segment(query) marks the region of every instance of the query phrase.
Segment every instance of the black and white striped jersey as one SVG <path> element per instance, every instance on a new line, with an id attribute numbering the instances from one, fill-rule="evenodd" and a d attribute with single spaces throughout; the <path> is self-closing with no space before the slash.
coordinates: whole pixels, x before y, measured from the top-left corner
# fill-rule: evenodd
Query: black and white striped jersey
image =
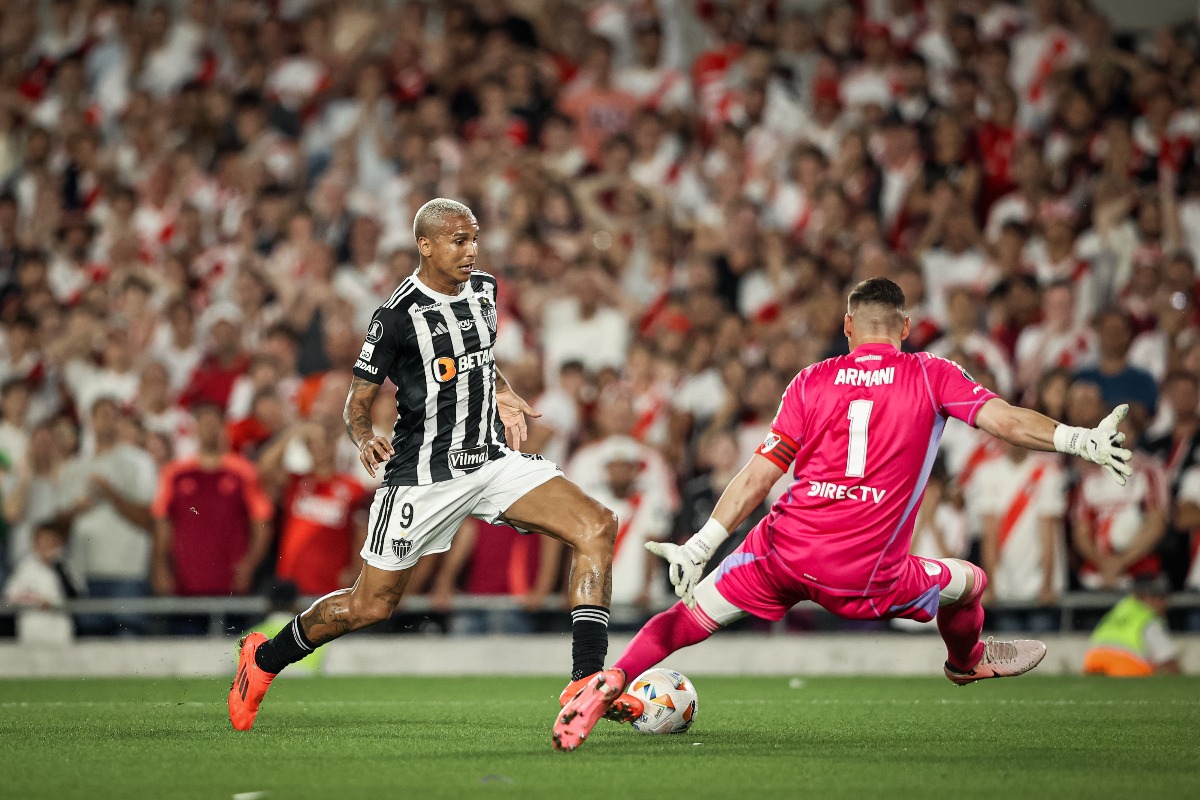
<path id="1" fill-rule="evenodd" d="M 397 418 L 392 437 L 394 454 L 384 468 L 384 486 L 405 486 L 433 484 L 463 475 L 508 452 L 496 404 L 496 373 L 493 350 L 497 327 L 495 277 L 476 270 L 458 296 L 443 295 L 429 288 L 414 275 L 404 280 L 384 305 L 375 311 L 353 372 L 358 377 L 381 385 L 387 377 L 397 386 Z"/>

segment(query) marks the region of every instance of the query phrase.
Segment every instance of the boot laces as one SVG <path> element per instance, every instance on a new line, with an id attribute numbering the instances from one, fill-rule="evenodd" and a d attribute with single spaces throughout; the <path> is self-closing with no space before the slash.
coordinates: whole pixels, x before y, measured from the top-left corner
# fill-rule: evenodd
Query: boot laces
<path id="1" fill-rule="evenodd" d="M 985 643 L 985 658 L 990 663 L 1010 662 L 1016 659 L 1017 655 L 1017 649 L 1015 643 L 1008 641 L 996 641 L 990 636 Z"/>

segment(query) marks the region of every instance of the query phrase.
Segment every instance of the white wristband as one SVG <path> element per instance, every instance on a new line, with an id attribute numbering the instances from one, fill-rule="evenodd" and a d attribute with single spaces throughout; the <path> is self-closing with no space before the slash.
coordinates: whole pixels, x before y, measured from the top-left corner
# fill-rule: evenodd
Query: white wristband
<path id="1" fill-rule="evenodd" d="M 729 533 L 720 522 L 711 517 L 691 539 L 706 549 L 709 556 L 728 538 Z"/>
<path id="2" fill-rule="evenodd" d="M 1057 452 L 1073 455 L 1078 455 L 1080 446 L 1083 441 L 1088 429 L 1080 427 L 1074 427 L 1060 424 L 1055 428 L 1053 440 Z"/>

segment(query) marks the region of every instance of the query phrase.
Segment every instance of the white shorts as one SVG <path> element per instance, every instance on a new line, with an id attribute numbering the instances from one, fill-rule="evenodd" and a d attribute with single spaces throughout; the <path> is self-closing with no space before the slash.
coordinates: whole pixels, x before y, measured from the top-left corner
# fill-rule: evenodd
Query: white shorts
<path id="1" fill-rule="evenodd" d="M 485 464 L 474 472 L 443 482 L 417 486 L 382 486 L 377 489 L 370 509 L 367 538 L 361 552 L 364 561 L 372 567 L 390 571 L 402 570 L 413 566 L 422 556 L 447 551 L 465 517 L 473 516 L 494 524 L 503 521 L 502 515 L 512 504 L 532 490 L 563 473 L 553 462 L 531 455 L 512 452 Z"/>

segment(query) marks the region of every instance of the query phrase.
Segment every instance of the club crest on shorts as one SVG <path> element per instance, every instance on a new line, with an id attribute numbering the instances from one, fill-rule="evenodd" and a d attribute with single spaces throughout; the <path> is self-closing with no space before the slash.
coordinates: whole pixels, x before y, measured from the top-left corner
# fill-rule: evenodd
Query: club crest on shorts
<path id="1" fill-rule="evenodd" d="M 411 540 L 400 538 L 392 541 L 392 550 L 397 559 L 405 559 L 410 552 L 413 544 Z"/>

